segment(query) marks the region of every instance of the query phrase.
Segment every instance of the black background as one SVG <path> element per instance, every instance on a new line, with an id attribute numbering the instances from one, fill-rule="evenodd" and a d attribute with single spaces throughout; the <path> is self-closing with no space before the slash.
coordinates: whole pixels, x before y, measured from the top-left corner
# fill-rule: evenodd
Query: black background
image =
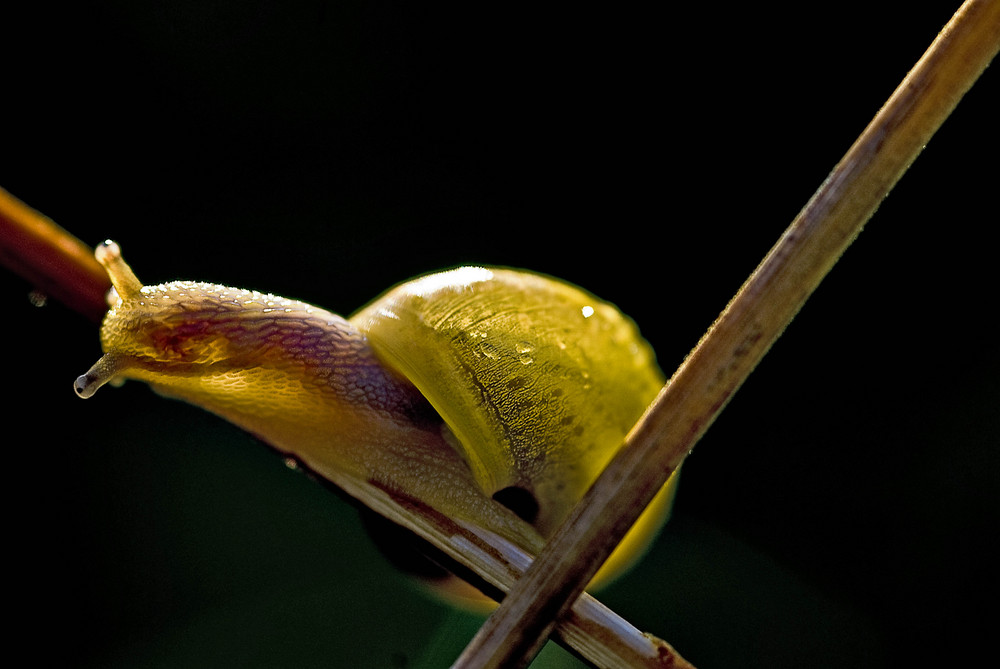
<path id="1" fill-rule="evenodd" d="M 958 2 L 777 3 L 726 8 L 713 3 L 635 7 L 323 2 L 121 2 L 65 7 L 43 4 L 4 19 L 1 185 L 91 244 L 114 237 L 144 283 L 187 277 L 271 291 L 346 313 L 413 274 L 467 262 L 521 266 L 561 276 L 615 302 L 638 322 L 668 373 L 676 366 L 958 6 Z M 600 598 L 635 623 L 665 638 L 699 667 L 895 667 L 951 659 L 958 665 L 993 649 L 1000 469 L 1000 357 L 996 321 L 997 73 L 994 66 L 969 94 L 688 460 L 672 521 L 642 565 Z M 10 633 L 40 663 L 103 667 L 445 667 L 479 624 L 429 601 L 387 567 L 362 532 L 353 509 L 238 431 L 196 409 L 160 399 L 136 383 L 78 401 L 69 385 L 100 356 L 96 327 L 58 305 L 30 307 L 25 281 L 0 273 L 5 378 Z M 566 654 L 551 648 L 537 666 L 574 666 Z"/>

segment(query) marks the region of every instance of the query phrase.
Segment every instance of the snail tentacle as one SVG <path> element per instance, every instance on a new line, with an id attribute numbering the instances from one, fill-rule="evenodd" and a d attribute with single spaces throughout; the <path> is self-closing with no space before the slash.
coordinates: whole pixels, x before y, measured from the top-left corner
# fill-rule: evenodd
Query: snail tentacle
<path id="1" fill-rule="evenodd" d="M 126 300 L 139 295 L 143 286 L 129 265 L 124 262 L 119 245 L 111 240 L 107 240 L 95 249 L 95 256 L 98 261 L 106 270 L 119 299 Z"/>
<path id="2" fill-rule="evenodd" d="M 92 397 L 100 387 L 108 383 L 116 385 L 122 373 L 128 366 L 125 357 L 115 352 L 111 352 L 104 355 L 84 374 L 79 376 L 74 382 L 74 389 L 78 396 L 85 399 Z"/>

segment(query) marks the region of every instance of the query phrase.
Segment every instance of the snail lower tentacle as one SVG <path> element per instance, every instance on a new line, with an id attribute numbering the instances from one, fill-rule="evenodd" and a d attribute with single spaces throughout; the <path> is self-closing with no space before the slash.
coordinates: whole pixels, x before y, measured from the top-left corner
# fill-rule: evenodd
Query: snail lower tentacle
<path id="1" fill-rule="evenodd" d="M 114 383 L 116 379 L 119 379 L 128 365 L 127 361 L 124 356 L 112 352 L 104 355 L 84 374 L 78 377 L 74 383 L 74 389 L 78 396 L 85 399 L 93 396 L 99 388 L 108 383 Z"/>

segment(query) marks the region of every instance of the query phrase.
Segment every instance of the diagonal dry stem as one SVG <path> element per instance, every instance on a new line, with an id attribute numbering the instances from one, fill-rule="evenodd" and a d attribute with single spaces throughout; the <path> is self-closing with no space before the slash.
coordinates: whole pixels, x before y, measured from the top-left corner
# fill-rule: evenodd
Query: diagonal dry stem
<path id="1" fill-rule="evenodd" d="M 599 666 L 689 666 L 666 644 L 642 635 L 586 595 L 576 600 L 571 614 L 561 617 L 562 602 L 574 600 L 585 580 L 659 484 L 642 478 L 645 471 L 661 481 L 675 468 L 858 230 L 996 51 L 1000 26 L 1000 1 L 968 1 L 956 16 L 734 300 L 672 380 L 652 410 L 629 438 L 630 450 L 605 475 L 567 526 L 480 634 L 456 666 L 513 666 L 529 657 L 551 629 L 551 621 L 560 619 L 557 637 Z M 87 248 L 46 219 L 0 189 L 0 260 L 44 287 L 48 293 L 89 317 L 99 318 L 104 310 L 103 295 L 107 282 Z M 437 544 L 448 544 L 446 551 L 501 589 L 509 587 L 527 562 L 525 556 L 497 554 L 467 545 L 460 527 L 436 527 L 432 518 L 425 533 L 438 536 Z M 505 660 L 483 659 L 482 649 L 498 644 L 512 650 Z M 607 508 L 624 510 L 620 517 L 606 518 L 594 513 L 594 499 Z M 518 601 L 529 602 L 527 618 L 509 615 Z M 546 569 L 554 570 L 547 586 L 533 579 Z M 839 222 L 828 232 L 817 232 L 820 220 Z M 563 561 L 552 559 L 559 550 L 565 550 Z M 580 550 L 581 543 L 595 550 Z"/>
<path id="2" fill-rule="evenodd" d="M 534 657 L 565 612 L 662 484 L 677 467 L 855 237 L 883 199 L 1000 48 L 1000 0 L 970 0 L 962 6 L 698 344 L 627 439 L 624 447 L 462 654 L 452 669 L 524 666 Z"/>

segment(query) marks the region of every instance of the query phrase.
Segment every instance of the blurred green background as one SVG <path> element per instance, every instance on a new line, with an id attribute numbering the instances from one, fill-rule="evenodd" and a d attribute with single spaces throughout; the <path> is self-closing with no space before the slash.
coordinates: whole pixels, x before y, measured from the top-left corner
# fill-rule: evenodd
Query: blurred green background
<path id="1" fill-rule="evenodd" d="M 271 291 L 348 313 L 396 282 L 436 268 L 479 262 L 526 267 L 567 278 L 616 303 L 638 322 L 668 373 L 673 370 L 954 11 L 959 2 L 842 2 L 831 5 L 576 7 L 318 1 L 164 2 L 106 0 L 68 8 L 39 3 L 4 15 L 1 185 L 92 244 L 114 237 L 143 282 L 194 278 Z M 966 662 L 993 648 L 1000 467 L 1000 356 L 994 315 L 996 299 L 997 72 L 994 67 L 972 91 L 686 463 L 674 517 L 642 565 L 599 597 L 638 626 L 665 638 L 699 667 L 887 667 Z M 38 664 L 89 667 L 337 667 L 406 669 L 446 667 L 475 631 L 478 620 L 451 612 L 420 594 L 372 548 L 351 505 L 293 470 L 255 440 L 195 408 L 161 399 L 136 383 L 80 402 L 69 385 L 100 356 L 96 327 L 60 306 L 30 307 L 26 282 L 4 271 L 0 279 L 9 396 L 5 403 L 11 637 Z M 551 643 L 537 667 L 580 666 Z"/>

